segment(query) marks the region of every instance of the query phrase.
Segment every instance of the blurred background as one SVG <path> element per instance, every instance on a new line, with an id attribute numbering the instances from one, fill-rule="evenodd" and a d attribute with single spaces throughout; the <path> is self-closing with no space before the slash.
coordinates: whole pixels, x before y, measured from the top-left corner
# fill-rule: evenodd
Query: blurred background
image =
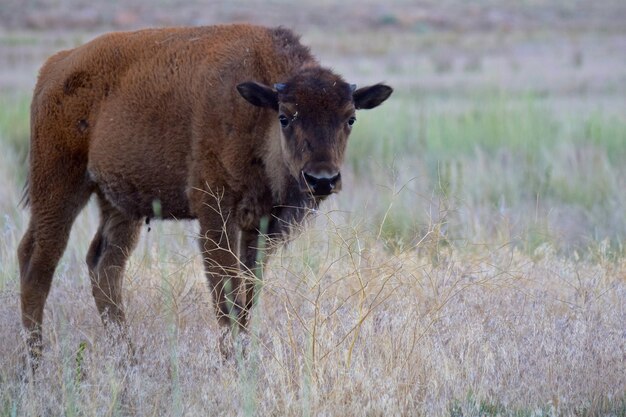
<path id="1" fill-rule="evenodd" d="M 18 187 L 24 179 L 28 132 L 28 107 L 38 68 L 54 51 L 74 47 L 106 31 L 139 29 L 143 27 L 241 22 L 286 26 L 299 32 L 323 64 L 343 74 L 351 82 L 361 84 L 385 81 L 397 90 L 385 107 L 361 114 L 350 144 L 347 188 L 331 207 L 346 213 L 346 220 L 360 225 L 363 218 L 371 220 L 390 249 L 410 247 L 434 230 L 438 239 L 462 245 L 510 243 L 531 253 L 546 244 L 562 253 L 586 253 L 599 246 L 622 254 L 626 225 L 626 2 L 618 0 L 432 1 L 329 1 L 301 2 L 277 1 L 127 1 L 94 2 L 82 0 L 2 0 L 0 11 L 0 136 L 14 149 L 19 173 L 15 178 Z"/>

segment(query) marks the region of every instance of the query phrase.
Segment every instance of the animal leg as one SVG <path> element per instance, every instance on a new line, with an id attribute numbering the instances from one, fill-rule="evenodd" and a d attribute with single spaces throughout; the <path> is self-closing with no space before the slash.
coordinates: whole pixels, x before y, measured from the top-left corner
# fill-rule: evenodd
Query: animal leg
<path id="1" fill-rule="evenodd" d="M 246 301 L 245 306 L 240 313 L 239 322 L 243 328 L 247 328 L 251 312 L 256 302 L 255 298 L 255 290 L 260 285 L 259 278 L 264 264 L 259 264 L 257 257 L 258 255 L 258 243 L 259 233 L 256 231 L 242 231 L 240 243 L 240 259 L 244 273 L 245 297 Z"/>
<path id="2" fill-rule="evenodd" d="M 112 206 L 103 198 L 99 195 L 99 200 L 101 212 L 101 220 L 98 230 L 91 243 L 86 259 L 89 270 L 94 299 L 104 325 L 109 331 L 117 330 L 122 332 L 122 337 L 129 342 L 126 330 L 125 316 L 122 301 L 122 284 L 124 271 L 127 260 L 137 244 L 141 226 L 141 220 L 130 218 Z"/>
<path id="3" fill-rule="evenodd" d="M 225 222 L 219 216 L 219 215 L 199 217 L 201 229 L 200 248 L 202 252 L 207 279 L 213 296 L 215 309 L 218 323 L 222 326 L 237 330 L 241 329 L 240 319 L 245 303 L 245 295 L 239 268 L 239 261 L 237 252 L 238 244 L 238 231 L 236 226 L 231 223 Z"/>
<path id="4" fill-rule="evenodd" d="M 18 247 L 18 261 L 19 259 L 22 321 L 24 327 L 27 332 L 27 342 L 29 355 L 34 369 L 41 355 L 42 339 L 41 329 L 43 318 L 44 307 L 51 285 L 55 269 L 67 245 L 71 228 L 76 217 L 88 200 L 91 190 L 87 184 L 78 184 L 68 181 L 62 186 L 52 189 L 52 181 L 46 185 L 50 186 L 49 192 L 30 192 L 31 216 L 29 226 Z"/>

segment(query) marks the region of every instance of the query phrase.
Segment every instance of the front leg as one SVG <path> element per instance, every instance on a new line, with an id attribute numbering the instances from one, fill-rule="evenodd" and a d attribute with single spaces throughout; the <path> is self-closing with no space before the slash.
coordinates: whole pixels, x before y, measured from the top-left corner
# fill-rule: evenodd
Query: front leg
<path id="1" fill-rule="evenodd" d="M 198 216 L 201 232 L 199 242 L 203 257 L 204 265 L 209 286 L 212 293 L 218 324 L 236 332 L 243 327 L 239 320 L 245 305 L 245 293 L 239 268 L 238 251 L 238 227 L 233 223 L 228 221 L 228 217 L 212 211 L 208 208 L 203 214 Z"/>
<path id="2" fill-rule="evenodd" d="M 246 298 L 245 308 L 241 311 L 241 315 L 239 321 L 243 328 L 247 328 L 251 310 L 256 304 L 260 287 L 262 283 L 263 260 L 264 252 L 259 251 L 259 249 L 264 250 L 264 248 L 259 248 L 260 243 L 258 230 L 246 230 L 241 232 L 240 247 L 240 258 L 245 276 L 245 300 Z"/>

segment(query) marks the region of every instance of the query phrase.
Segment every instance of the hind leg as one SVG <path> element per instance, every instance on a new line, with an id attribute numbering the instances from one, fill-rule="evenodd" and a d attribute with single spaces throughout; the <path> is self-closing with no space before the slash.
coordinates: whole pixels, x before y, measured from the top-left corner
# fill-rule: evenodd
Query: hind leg
<path id="1" fill-rule="evenodd" d="M 87 184 L 78 184 L 68 181 L 51 192 L 44 193 L 30 192 L 31 217 L 28 229 L 22 239 L 18 248 L 18 261 L 19 259 L 22 322 L 27 334 L 27 341 L 29 353 L 35 367 L 41 352 L 42 337 L 41 330 L 45 302 L 49 292 L 56 267 L 66 247 L 72 225 L 77 215 L 88 200 L 91 192 Z"/>
<path id="2" fill-rule="evenodd" d="M 118 329 L 127 341 L 125 317 L 122 301 L 122 284 L 124 271 L 127 260 L 137 244 L 141 226 L 141 219 L 130 218 L 112 206 L 103 198 L 99 195 L 99 200 L 101 212 L 101 221 L 97 232 L 90 246 L 86 260 L 89 269 L 92 286 L 92 291 L 96 305 L 105 326 L 109 330 Z"/>

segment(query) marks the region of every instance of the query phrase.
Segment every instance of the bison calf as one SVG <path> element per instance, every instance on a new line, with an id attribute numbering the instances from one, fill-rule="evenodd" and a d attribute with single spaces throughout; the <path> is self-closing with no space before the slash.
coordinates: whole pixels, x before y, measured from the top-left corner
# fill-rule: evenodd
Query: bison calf
<path id="1" fill-rule="evenodd" d="M 375 108 L 389 97 L 393 89 L 381 84 L 357 89 L 330 70 L 322 67 L 293 33 L 285 28 L 267 28 L 248 25 L 228 25 L 207 27 L 162 29 L 106 34 L 82 46 L 53 55 L 41 69 L 31 105 L 30 171 L 26 196 L 31 212 L 30 223 L 18 249 L 20 271 L 22 317 L 32 357 L 40 355 L 43 310 L 55 269 L 66 246 L 72 223 L 92 194 L 96 194 L 101 214 L 100 224 L 87 253 L 87 261 L 96 305 L 105 322 L 123 326 L 122 279 L 127 258 L 136 246 L 142 222 L 153 217 L 169 219 L 198 219 L 200 227 L 199 242 L 219 324 L 231 326 L 231 316 L 244 329 L 254 296 L 249 272 L 255 268 L 260 219 L 269 218 L 269 236 L 284 236 L 327 196 L 342 189 L 340 169 L 356 110 Z"/>

